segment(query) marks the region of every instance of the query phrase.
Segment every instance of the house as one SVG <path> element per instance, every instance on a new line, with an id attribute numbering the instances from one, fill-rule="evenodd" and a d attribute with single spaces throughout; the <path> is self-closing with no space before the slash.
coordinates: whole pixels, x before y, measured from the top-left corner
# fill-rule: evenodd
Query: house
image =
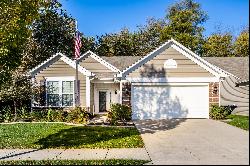
<path id="1" fill-rule="evenodd" d="M 87 52 L 76 60 L 72 60 L 60 53 L 58 53 L 47 60 L 30 71 L 32 81 L 37 83 L 44 88 L 46 93 L 35 97 L 32 102 L 32 107 L 73 107 L 78 106 L 85 107 L 89 112 L 97 114 L 105 113 L 110 107 L 110 103 L 118 103 L 131 105 L 133 113 L 133 119 L 152 119 L 175 118 L 209 118 L 209 110 L 213 104 L 220 104 L 222 99 L 221 95 L 221 91 L 222 82 L 229 77 L 237 78 L 236 76 L 211 63 L 197 55 L 173 39 L 171 39 L 144 57 L 101 57 L 90 51 Z"/>
<path id="2" fill-rule="evenodd" d="M 249 57 L 204 57 L 204 59 L 213 64 L 223 69 L 224 70 L 233 74 L 233 76 L 226 77 L 224 81 L 221 82 L 220 87 L 220 104 L 225 106 L 228 105 L 233 105 L 238 106 L 234 109 L 233 113 L 247 115 L 249 115 Z"/>

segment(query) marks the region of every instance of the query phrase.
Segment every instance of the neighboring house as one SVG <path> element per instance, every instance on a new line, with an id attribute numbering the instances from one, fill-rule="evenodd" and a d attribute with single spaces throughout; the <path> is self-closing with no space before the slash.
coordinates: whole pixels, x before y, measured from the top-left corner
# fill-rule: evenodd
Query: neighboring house
<path id="1" fill-rule="evenodd" d="M 249 115 L 249 57 L 204 57 L 204 59 L 213 64 L 232 74 L 234 74 L 230 76 L 225 78 L 225 80 L 221 82 L 220 88 L 221 94 L 220 98 L 221 96 L 220 104 L 223 105 L 233 105 L 238 106 L 234 109 L 233 113 L 241 114 L 245 115 Z"/>
<path id="2" fill-rule="evenodd" d="M 84 107 L 89 111 L 96 114 L 106 112 L 110 107 L 110 103 L 118 103 L 131 105 L 133 113 L 133 119 L 151 119 L 174 118 L 209 118 L 209 110 L 212 104 L 220 104 L 222 99 L 220 90 L 221 82 L 229 77 L 234 77 L 233 75 L 203 59 L 176 41 L 171 39 L 144 57 L 123 56 L 119 57 L 100 57 L 89 51 L 76 60 L 72 60 L 60 53 L 53 56 L 41 64 L 31 71 L 32 81 L 38 83 L 45 88 L 46 93 L 34 98 L 32 103 L 32 107 L 73 107 L 77 105 Z M 77 98 L 76 88 L 80 94 Z M 78 73 L 76 76 L 76 68 L 78 68 Z M 78 86 L 76 83 L 76 78 L 78 78 Z"/>

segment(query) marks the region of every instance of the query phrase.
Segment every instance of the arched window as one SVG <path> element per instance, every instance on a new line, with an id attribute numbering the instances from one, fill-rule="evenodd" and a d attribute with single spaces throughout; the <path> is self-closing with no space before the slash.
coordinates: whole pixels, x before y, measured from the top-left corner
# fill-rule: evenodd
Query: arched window
<path id="1" fill-rule="evenodd" d="M 176 61 L 172 59 L 167 59 L 169 60 L 166 60 L 164 64 L 164 68 L 168 69 L 171 68 L 177 68 L 177 62 Z"/>

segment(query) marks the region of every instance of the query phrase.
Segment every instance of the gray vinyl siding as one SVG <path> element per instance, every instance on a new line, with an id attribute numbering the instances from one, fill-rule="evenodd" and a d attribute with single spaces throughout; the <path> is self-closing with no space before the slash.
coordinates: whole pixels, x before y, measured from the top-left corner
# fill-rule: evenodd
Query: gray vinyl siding
<path id="1" fill-rule="evenodd" d="M 213 77 L 213 75 L 207 71 L 179 52 L 170 46 L 169 48 L 168 48 L 157 55 L 152 59 L 134 71 L 129 74 L 129 77 Z M 167 59 L 174 59 L 177 63 L 177 68 L 167 69 L 164 68 L 164 64 Z"/>
<path id="2" fill-rule="evenodd" d="M 70 66 L 63 61 L 62 60 L 58 60 L 58 61 L 54 63 L 46 68 L 42 70 L 38 73 L 35 76 L 36 81 L 39 82 L 43 81 L 45 77 L 59 77 L 70 76 L 74 76 L 74 78 L 76 73 L 75 69 Z M 86 76 L 79 72 L 78 73 L 78 79 L 80 82 L 80 103 L 82 107 L 86 106 Z"/>
<path id="3" fill-rule="evenodd" d="M 237 81 L 238 80 L 231 76 L 229 77 L 228 77 L 223 81 L 221 81 L 220 86 L 220 91 L 221 95 L 220 102 L 222 106 L 231 105 L 235 104 L 237 107 L 234 111 L 233 113 L 249 113 L 249 87 L 245 86 L 246 87 L 237 87 L 235 86 Z"/>

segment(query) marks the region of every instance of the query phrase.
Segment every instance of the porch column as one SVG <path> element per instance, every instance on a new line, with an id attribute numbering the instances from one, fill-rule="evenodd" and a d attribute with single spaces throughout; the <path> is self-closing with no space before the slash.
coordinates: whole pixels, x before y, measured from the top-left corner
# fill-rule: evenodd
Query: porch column
<path id="1" fill-rule="evenodd" d="M 122 81 L 120 81 L 120 92 L 119 101 L 121 105 L 122 103 Z"/>
<path id="2" fill-rule="evenodd" d="M 90 84 L 91 86 L 90 81 L 90 79 L 87 75 L 86 78 L 86 105 L 87 111 L 90 111 L 90 88 L 91 90 Z"/>

